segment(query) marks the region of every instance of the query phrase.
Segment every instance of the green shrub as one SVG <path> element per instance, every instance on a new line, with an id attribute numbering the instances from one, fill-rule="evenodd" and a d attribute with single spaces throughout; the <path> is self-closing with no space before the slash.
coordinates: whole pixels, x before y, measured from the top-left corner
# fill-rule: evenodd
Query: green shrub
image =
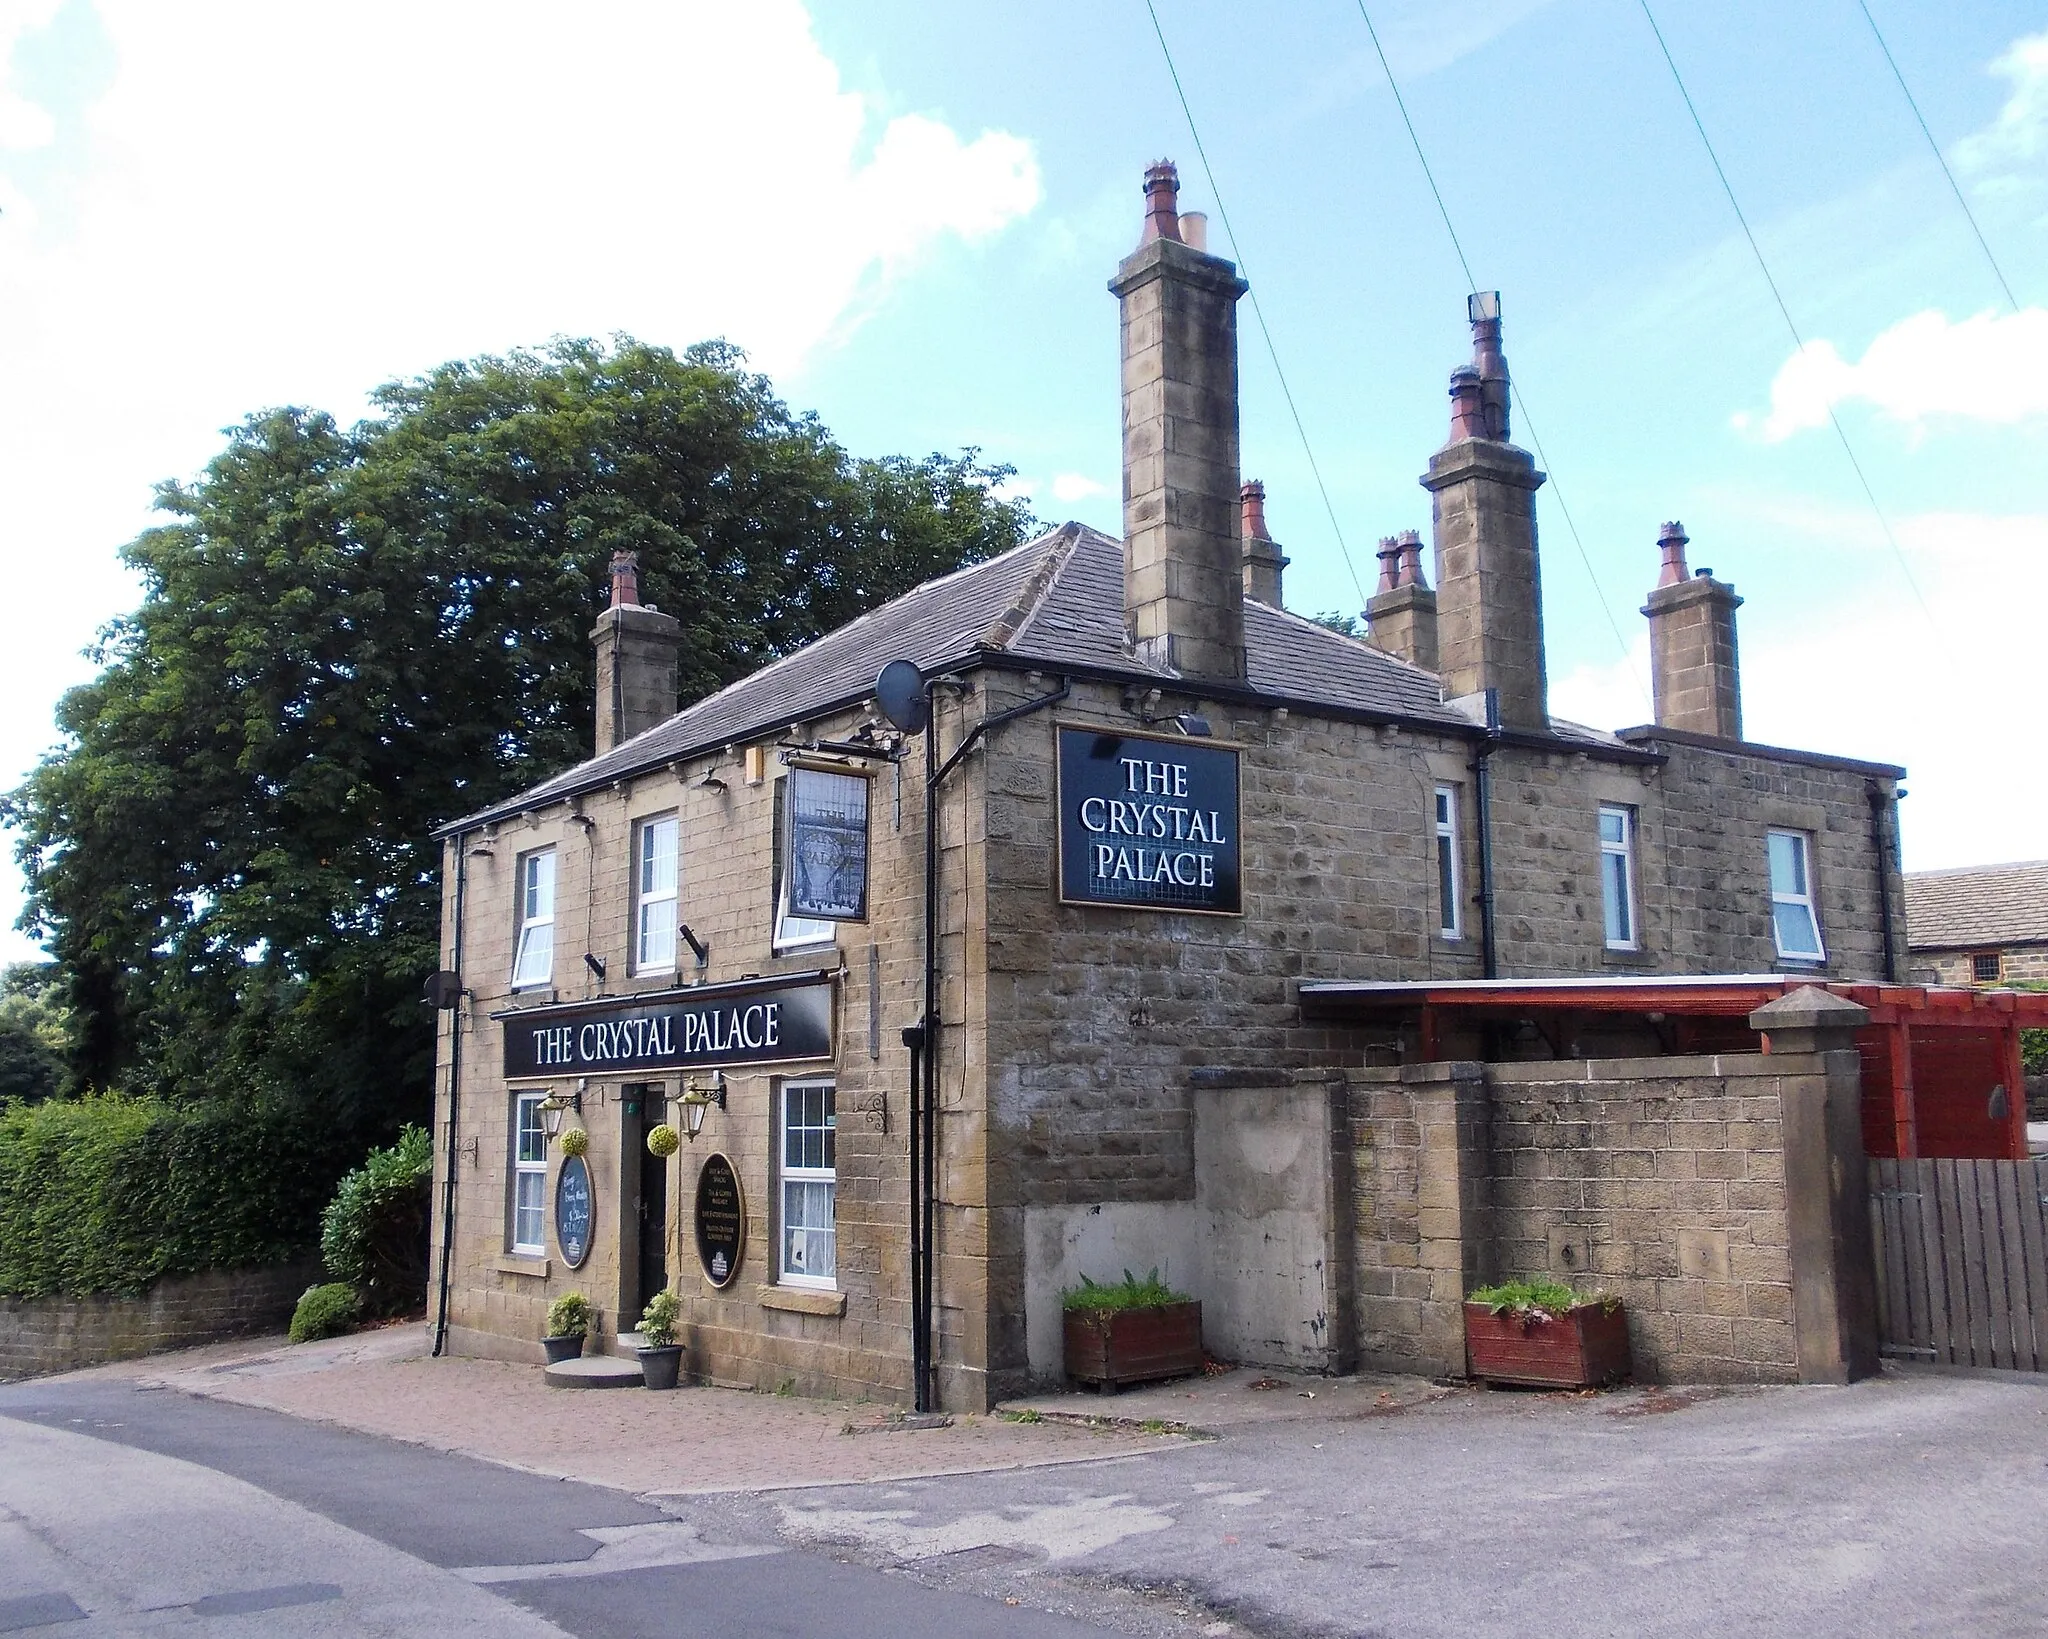
<path id="1" fill-rule="evenodd" d="M 355 1289 L 343 1281 L 310 1287 L 299 1300 L 289 1327 L 289 1342 L 296 1344 L 341 1335 L 352 1329 L 361 1312 L 362 1303 Z"/>
<path id="2" fill-rule="evenodd" d="M 427 1280 L 432 1157 L 428 1133 L 418 1126 L 406 1126 L 394 1146 L 371 1151 L 362 1165 L 343 1175 L 321 1217 L 321 1251 L 329 1273 L 357 1288 L 369 1313 L 384 1315 L 406 1312 L 424 1302 Z"/>
<path id="3" fill-rule="evenodd" d="M 1155 1266 L 1142 1281 L 1126 1268 L 1121 1282 L 1108 1285 L 1098 1284 L 1083 1274 L 1079 1288 L 1063 1289 L 1061 1295 L 1063 1308 L 1067 1310 L 1118 1310 L 1151 1308 L 1192 1301 L 1189 1296 L 1166 1285 L 1160 1278 L 1159 1271 Z"/>
<path id="4" fill-rule="evenodd" d="M 662 1290 L 653 1297 L 644 1310 L 639 1329 L 647 1347 L 666 1347 L 673 1346 L 681 1310 L 680 1302 L 674 1291 Z"/>
<path id="5" fill-rule="evenodd" d="M 1515 1280 L 1478 1289 L 1470 1293 L 1467 1301 L 1485 1305 L 1496 1314 L 1506 1312 L 1521 1318 L 1555 1318 L 1583 1305 L 1599 1304 L 1611 1309 L 1619 1300 L 1597 1293 L 1582 1293 L 1563 1283 L 1541 1278 Z"/>
<path id="6" fill-rule="evenodd" d="M 552 1337 L 587 1336 L 592 1316 L 591 1307 L 587 1298 L 579 1292 L 570 1291 L 554 1299 L 549 1308 L 547 1318 L 547 1335 Z"/>
<path id="7" fill-rule="evenodd" d="M 137 1295 L 162 1276 L 280 1264 L 307 1256 L 317 1244 L 320 1210 L 349 1156 L 349 1141 L 294 1108 L 252 1100 L 220 1100 L 187 1107 L 111 1094 L 0 1107 L 0 1295 Z"/>

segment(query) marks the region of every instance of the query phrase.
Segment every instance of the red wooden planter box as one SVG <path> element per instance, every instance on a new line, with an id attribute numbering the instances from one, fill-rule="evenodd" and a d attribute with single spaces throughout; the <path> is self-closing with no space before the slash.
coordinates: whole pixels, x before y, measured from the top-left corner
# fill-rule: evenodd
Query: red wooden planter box
<path id="1" fill-rule="evenodd" d="M 1540 1386 L 1574 1388 L 1601 1386 L 1629 1376 L 1631 1369 L 1630 1342 L 1622 1305 L 1586 1304 L 1549 1320 L 1520 1317 L 1509 1311 L 1497 1314 L 1484 1304 L 1468 1303 L 1464 1306 L 1469 1376 L 1483 1381 Z"/>
<path id="2" fill-rule="evenodd" d="M 1124 1384 L 1192 1375 L 1203 1370 L 1201 1306 L 1198 1300 L 1155 1307 L 1120 1310 L 1069 1310 L 1064 1313 L 1064 1365 L 1067 1376 L 1111 1392 Z"/>

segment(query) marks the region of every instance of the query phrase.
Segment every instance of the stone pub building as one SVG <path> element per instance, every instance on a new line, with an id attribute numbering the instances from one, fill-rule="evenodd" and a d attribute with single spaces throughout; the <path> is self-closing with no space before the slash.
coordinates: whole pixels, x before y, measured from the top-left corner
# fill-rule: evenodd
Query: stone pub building
<path id="1" fill-rule="evenodd" d="M 445 830 L 443 965 L 460 980 L 440 1018 L 435 1269 L 444 1343 L 457 1352 L 537 1360 L 548 1300 L 573 1287 L 596 1303 L 607 1348 L 663 1286 L 680 1294 L 688 1372 L 702 1380 L 908 1402 L 913 1393 L 912 1033 L 932 1039 L 931 1373 L 937 1402 L 970 1410 L 1060 1374 L 1060 1288 L 1152 1266 L 1202 1299 L 1212 1353 L 1310 1370 L 1379 1364 L 1462 1371 L 1461 1286 L 1480 1273 L 1589 1273 L 1627 1296 L 1647 1372 L 1776 1379 L 1842 1372 L 1839 1326 L 1797 1291 L 1796 1101 L 1846 1097 L 1836 1020 L 1788 1022 L 1771 1058 L 1740 1018 L 1713 1040 L 1640 1016 L 1586 1014 L 1561 1041 L 1519 1024 L 1426 1043 L 1410 1015 L 1346 1013 L 1329 987 L 1523 980 L 1594 984 L 1736 974 L 1806 981 L 1882 980 L 1901 928 L 1893 768 L 1749 743 L 1742 734 L 1733 589 L 1687 562 L 1685 532 L 1669 523 L 1645 558 L 1657 722 L 1613 734 L 1549 715 L 1534 498 L 1546 479 L 1513 438 L 1498 298 L 1472 298 L 1473 360 L 1451 375 L 1448 439 L 1424 463 L 1434 552 L 1413 531 L 1384 541 L 1367 642 L 1341 636 L 1282 607 L 1283 556 L 1239 460 L 1236 270 L 1182 228 L 1172 167 L 1147 172 L 1141 243 L 1115 272 L 1123 400 L 1124 539 L 1071 524 L 925 586 L 678 712 L 675 620 L 638 602 L 634 564 L 619 561 L 595 634 L 599 708 L 594 758 Z M 898 659 L 929 681 L 929 725 L 908 733 L 877 706 L 878 670 Z M 651 1126 L 702 1124 L 669 1160 L 648 1151 Z M 580 1127 L 588 1147 L 566 1182 L 561 1133 Z M 1552 1179 L 1548 1133 L 1579 1172 Z"/>

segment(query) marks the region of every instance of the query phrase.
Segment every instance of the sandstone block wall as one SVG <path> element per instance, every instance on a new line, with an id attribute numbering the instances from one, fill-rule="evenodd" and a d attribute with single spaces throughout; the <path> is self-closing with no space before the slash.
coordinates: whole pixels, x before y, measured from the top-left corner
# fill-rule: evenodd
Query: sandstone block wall
<path id="1" fill-rule="evenodd" d="M 252 1270 L 217 1271 L 160 1280 L 140 1297 L 0 1298 L 0 1383 L 239 1337 L 284 1330 L 302 1292 L 325 1278 L 317 1259 L 304 1263 Z"/>

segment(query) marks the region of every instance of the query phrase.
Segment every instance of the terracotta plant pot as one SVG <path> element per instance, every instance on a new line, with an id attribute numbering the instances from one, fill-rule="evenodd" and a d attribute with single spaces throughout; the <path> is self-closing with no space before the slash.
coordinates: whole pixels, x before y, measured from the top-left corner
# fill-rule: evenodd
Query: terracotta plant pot
<path id="1" fill-rule="evenodd" d="M 1195 1375 L 1203 1369 L 1201 1306 L 1199 1300 L 1153 1307 L 1122 1309 L 1070 1309 L 1064 1312 L 1064 1370 L 1069 1379 L 1095 1384 L 1102 1393 L 1113 1393 L 1124 1384 Z"/>
<path id="2" fill-rule="evenodd" d="M 576 1333 L 544 1337 L 543 1343 L 546 1354 L 546 1363 L 550 1365 L 581 1357 L 585 1346 L 585 1334 Z"/>
<path id="3" fill-rule="evenodd" d="M 1631 1352 L 1625 1313 L 1620 1303 L 1592 1302 L 1546 1320 L 1505 1311 L 1497 1314 L 1484 1304 L 1468 1303 L 1464 1306 L 1469 1376 L 1485 1382 L 1547 1387 L 1578 1388 L 1601 1386 L 1630 1376 Z"/>
<path id="4" fill-rule="evenodd" d="M 645 1347 L 637 1349 L 636 1353 L 642 1372 L 644 1387 L 654 1390 L 672 1390 L 677 1387 L 683 1348 L 680 1344 L 660 1347 Z"/>

